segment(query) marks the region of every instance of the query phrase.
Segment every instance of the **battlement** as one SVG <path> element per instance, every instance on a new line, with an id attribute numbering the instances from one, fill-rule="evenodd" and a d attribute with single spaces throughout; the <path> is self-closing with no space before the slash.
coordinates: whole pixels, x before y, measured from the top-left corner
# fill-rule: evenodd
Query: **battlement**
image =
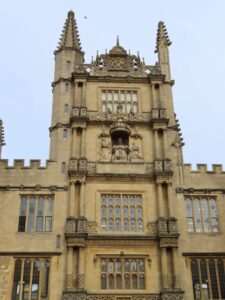
<path id="1" fill-rule="evenodd" d="M 213 174 L 225 174 L 225 171 L 223 169 L 223 165 L 221 164 L 212 164 L 210 169 L 207 164 L 197 164 L 195 169 L 194 165 L 188 164 L 184 164 L 184 172 L 195 173 L 199 173 L 204 174 L 202 173 Z"/>
<path id="2" fill-rule="evenodd" d="M 45 161 L 45 166 L 41 165 L 41 160 L 36 160 L 34 159 L 29 161 L 28 165 L 26 165 L 24 160 L 22 159 L 16 159 L 13 161 L 13 165 L 9 165 L 9 161 L 6 159 L 1 159 L 0 162 L 0 169 L 47 169 L 52 165 L 56 163 L 56 161 L 48 160 Z"/>

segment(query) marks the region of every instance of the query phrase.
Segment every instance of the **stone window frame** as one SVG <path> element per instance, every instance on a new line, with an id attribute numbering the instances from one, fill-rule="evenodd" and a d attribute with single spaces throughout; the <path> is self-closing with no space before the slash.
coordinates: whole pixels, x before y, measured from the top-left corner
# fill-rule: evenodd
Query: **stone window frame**
<path id="1" fill-rule="evenodd" d="M 144 224 L 145 214 L 144 215 L 145 207 L 145 195 L 144 191 L 131 191 L 123 190 L 125 191 L 118 190 L 110 191 L 106 190 L 98 191 L 97 204 L 96 211 L 100 212 L 97 222 L 99 223 L 99 231 L 103 234 L 129 234 L 127 235 L 134 234 L 143 234 L 145 230 Z M 113 219 L 114 223 L 114 229 L 112 230 L 109 229 L 103 230 L 102 223 L 104 216 L 102 216 L 102 207 L 105 206 L 102 202 L 102 196 L 107 194 L 109 200 L 110 195 L 114 197 L 114 205 L 109 204 L 105 207 L 109 209 L 113 205 L 113 211 L 114 217 L 109 216 L 109 210 L 105 213 L 107 214 L 106 218 L 106 226 L 109 226 L 110 219 Z M 131 196 L 135 196 L 135 200 L 136 204 L 135 205 L 131 204 L 122 204 L 123 196 L 128 196 L 131 200 Z M 121 225 L 120 230 L 116 230 L 116 220 L 119 219 Z M 135 219 L 135 230 L 130 230 L 131 221 Z M 124 218 L 128 220 L 128 230 L 124 230 Z M 140 207 L 142 211 L 142 217 L 137 216 L 137 209 Z M 128 206 L 128 216 L 124 216 L 123 209 Z M 131 208 L 135 208 L 135 217 L 130 216 Z M 120 217 L 116 216 L 116 207 L 120 207 Z M 141 230 L 138 230 L 138 220 L 141 220 L 142 222 Z M 120 206 L 116 202 L 116 196 L 120 195 Z M 136 200 L 139 195 L 141 198 L 141 204 L 137 204 Z"/>
<path id="2" fill-rule="evenodd" d="M 117 113 L 117 106 L 119 103 L 122 104 L 122 113 L 127 114 L 131 113 L 138 114 L 136 113 L 141 113 L 141 97 L 140 88 L 132 87 L 133 88 L 117 87 L 101 87 L 99 91 L 99 95 L 100 111 L 103 113 L 107 113 L 108 108 L 110 109 L 111 113 Z M 134 101 L 131 95 L 131 97 L 130 101 L 128 98 L 127 94 L 136 94 L 136 100 Z M 103 96 L 104 91 L 106 93 L 106 97 L 104 101 Z M 124 93 L 124 99 L 120 98 L 122 93 Z M 108 98 L 110 93 L 112 94 L 112 99 Z M 118 94 L 118 98 L 114 99 L 116 94 Z M 102 105 L 105 104 L 104 106 Z"/>
<path id="3" fill-rule="evenodd" d="M 196 234 L 203 233 L 210 234 L 214 233 L 215 234 L 220 232 L 219 219 L 217 205 L 218 200 L 216 195 L 206 195 L 195 194 L 191 195 L 184 195 L 185 209 L 187 229 L 188 233 L 198 233 Z M 215 206 L 214 213 L 211 204 L 213 200 L 214 202 Z M 189 203 L 189 208 L 188 206 Z"/>
<path id="4" fill-rule="evenodd" d="M 121 254 L 123 255 L 104 255 L 100 255 L 100 290 L 146 290 L 146 276 L 147 262 L 146 262 L 148 255 L 133 255 L 131 254 L 127 255 Z M 140 268 L 140 262 L 142 262 L 143 269 Z M 103 262 L 105 263 L 103 267 Z M 128 269 L 125 268 L 128 267 Z"/>
<path id="5" fill-rule="evenodd" d="M 26 295 L 28 300 L 32 300 L 32 296 L 36 296 L 37 299 L 40 300 L 42 295 L 45 295 L 45 299 L 48 299 L 51 267 L 51 257 L 44 257 L 40 256 L 30 257 L 28 256 L 24 257 L 19 256 L 14 258 L 14 272 L 12 286 L 12 300 L 17 299 L 21 299 Z M 38 293 L 35 295 L 34 292 Z"/>
<path id="6" fill-rule="evenodd" d="M 194 299 L 197 300 L 202 299 L 203 295 L 208 295 L 208 299 L 225 299 L 225 256 L 214 255 L 210 255 L 204 254 L 206 255 L 192 255 L 189 259 L 190 270 L 192 279 L 193 293 Z"/>
<path id="7" fill-rule="evenodd" d="M 18 222 L 18 232 L 33 233 L 51 233 L 53 230 L 53 221 L 54 199 L 54 194 L 47 194 L 39 193 L 37 194 L 21 194 L 20 197 L 19 219 Z M 34 210 L 33 211 L 31 216 L 30 209 Z M 31 227 L 29 227 L 29 219 L 30 221 Z M 29 200 L 34 198 L 34 201 Z"/>

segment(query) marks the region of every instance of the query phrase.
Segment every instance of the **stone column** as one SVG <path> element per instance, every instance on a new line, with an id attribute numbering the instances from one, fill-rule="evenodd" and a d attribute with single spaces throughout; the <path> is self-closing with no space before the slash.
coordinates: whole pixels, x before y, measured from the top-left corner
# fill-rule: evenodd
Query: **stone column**
<path id="1" fill-rule="evenodd" d="M 74 94 L 75 102 L 75 106 L 78 107 L 79 106 L 78 97 L 78 92 L 77 94 L 78 88 L 78 82 L 75 81 L 75 90 Z"/>
<path id="2" fill-rule="evenodd" d="M 73 247 L 67 247 L 67 256 L 66 267 L 67 269 L 66 272 L 65 287 L 68 291 L 68 289 L 72 289 L 73 287 Z"/>
<path id="3" fill-rule="evenodd" d="M 154 154 L 155 158 L 160 158 L 160 154 L 159 145 L 158 133 L 157 129 L 153 129 L 154 139 Z"/>
<path id="4" fill-rule="evenodd" d="M 158 107 L 156 101 L 155 88 L 153 83 L 152 85 L 152 102 L 153 108 L 157 108 Z"/>
<path id="5" fill-rule="evenodd" d="M 169 217 L 174 217 L 174 210 L 172 200 L 173 200 L 172 197 L 172 183 L 167 183 L 167 189 L 168 205 L 168 211 Z"/>
<path id="6" fill-rule="evenodd" d="M 82 106 L 85 107 L 86 105 L 86 84 L 87 83 L 83 82 L 82 95 Z"/>
<path id="7" fill-rule="evenodd" d="M 80 189 L 81 187 L 80 192 L 80 216 L 84 216 L 85 214 L 85 189 L 86 185 L 85 181 L 82 181 L 81 184 Z"/>
<path id="8" fill-rule="evenodd" d="M 167 257 L 166 248 L 164 247 L 162 248 L 161 249 L 161 276 L 162 288 L 165 289 L 165 288 L 169 288 L 170 284 L 169 283 L 169 279 L 167 263 Z"/>
<path id="9" fill-rule="evenodd" d="M 167 129 L 163 129 L 163 149 L 164 147 L 163 151 L 164 155 L 164 159 L 168 157 L 167 150 L 168 152 L 168 140 L 167 133 Z"/>
<path id="10" fill-rule="evenodd" d="M 172 253 L 173 269 L 173 282 L 174 288 L 179 288 L 179 278 L 178 269 L 179 271 L 178 264 L 178 249 L 174 247 L 173 249 L 172 247 Z"/>
<path id="11" fill-rule="evenodd" d="M 164 217 L 163 200 L 162 188 L 162 184 L 163 183 L 159 182 L 157 184 L 157 193 L 158 209 L 158 216 L 160 217 Z"/>
<path id="12" fill-rule="evenodd" d="M 76 195 L 76 191 L 75 182 L 70 182 L 69 198 L 69 216 L 71 217 L 75 217 L 75 207 Z"/>
<path id="13" fill-rule="evenodd" d="M 84 259 L 85 261 L 84 253 L 84 249 L 85 251 L 84 247 L 80 246 L 82 247 L 79 247 L 79 255 L 78 272 L 78 288 L 80 289 L 84 289 Z"/>
<path id="14" fill-rule="evenodd" d="M 83 128 L 82 131 L 81 146 L 81 157 L 85 157 L 85 147 L 86 145 L 85 146 L 86 142 L 85 144 L 86 140 L 85 142 L 86 138 L 86 128 Z"/>
<path id="15" fill-rule="evenodd" d="M 71 155 L 72 157 L 76 157 L 77 156 L 77 152 L 76 148 L 77 144 L 76 146 L 77 140 L 77 130 L 76 128 L 72 128 L 72 135 L 71 150 Z"/>

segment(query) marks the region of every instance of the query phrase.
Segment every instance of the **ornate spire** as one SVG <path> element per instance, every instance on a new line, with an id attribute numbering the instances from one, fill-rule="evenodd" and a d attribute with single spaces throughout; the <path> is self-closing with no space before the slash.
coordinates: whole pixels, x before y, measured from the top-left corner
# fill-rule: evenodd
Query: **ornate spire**
<path id="1" fill-rule="evenodd" d="M 166 27 L 164 23 L 165 22 L 160 21 L 158 24 L 157 36 L 156 41 L 156 48 L 155 53 L 157 53 L 159 49 L 159 46 L 162 45 L 167 47 L 171 45 L 172 43 L 169 38 L 168 35 Z"/>
<path id="2" fill-rule="evenodd" d="M 80 51 L 82 50 L 80 40 L 74 12 L 72 10 L 68 12 L 68 16 L 65 23 L 58 46 L 57 51 L 58 51 L 65 48 L 69 48 Z"/>
<path id="3" fill-rule="evenodd" d="M 5 144 L 4 137 L 4 129 L 2 120 L 0 118 L 0 160 L 1 158 L 2 146 L 6 145 Z"/>

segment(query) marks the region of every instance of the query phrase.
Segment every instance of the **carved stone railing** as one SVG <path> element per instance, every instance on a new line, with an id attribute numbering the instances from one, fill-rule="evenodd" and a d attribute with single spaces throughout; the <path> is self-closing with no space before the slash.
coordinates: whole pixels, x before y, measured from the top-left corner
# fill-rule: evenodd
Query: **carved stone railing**
<path id="1" fill-rule="evenodd" d="M 65 228 L 65 234 L 69 236 L 69 235 L 80 234 L 86 234 L 87 232 L 87 219 L 85 217 L 81 217 L 77 218 L 69 217 L 67 220 Z"/>
<path id="2" fill-rule="evenodd" d="M 74 157 L 70 159 L 69 168 L 69 173 L 74 172 L 78 172 L 78 171 L 82 172 L 86 172 L 87 170 L 87 159 L 84 157 L 79 158 L 79 159 Z"/>
<path id="3" fill-rule="evenodd" d="M 158 159 L 154 161 L 154 169 L 155 173 L 168 172 L 172 172 L 172 163 L 170 159 L 160 160 Z"/>
<path id="4" fill-rule="evenodd" d="M 137 294 L 139 293 L 132 294 L 126 293 L 126 295 L 122 294 L 88 294 L 84 292 L 76 291 L 67 291 L 69 292 L 64 292 L 63 299 L 64 300 L 182 300 L 183 298 L 183 292 L 181 291 L 167 291 L 163 292 L 160 294 L 152 294 L 146 293 Z"/>
<path id="5" fill-rule="evenodd" d="M 159 218 L 157 222 L 158 228 L 158 234 L 161 235 L 176 235 L 178 234 L 177 223 L 177 219 L 175 218 L 161 218 L 163 217 Z"/>
<path id="6" fill-rule="evenodd" d="M 87 118 L 87 107 L 73 107 L 72 112 L 72 119 L 73 117 L 78 118 Z"/>

